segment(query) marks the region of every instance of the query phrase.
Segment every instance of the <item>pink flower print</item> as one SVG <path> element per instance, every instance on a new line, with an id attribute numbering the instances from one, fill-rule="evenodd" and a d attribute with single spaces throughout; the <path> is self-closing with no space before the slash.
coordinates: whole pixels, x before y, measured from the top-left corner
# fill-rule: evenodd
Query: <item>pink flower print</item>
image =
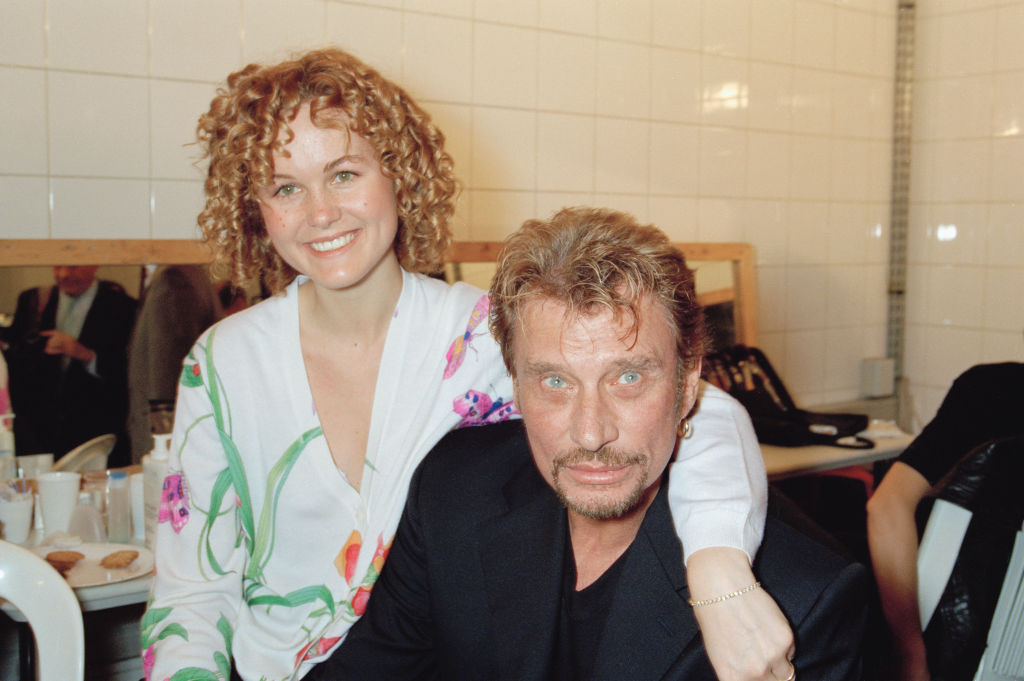
<path id="1" fill-rule="evenodd" d="M 185 493 L 181 474 L 171 474 L 165 478 L 162 489 L 160 506 L 158 514 L 158 523 L 170 522 L 175 533 L 180 533 L 189 519 L 189 511 L 188 502 Z"/>
<path id="2" fill-rule="evenodd" d="M 323 637 L 304 646 L 297 655 L 294 666 L 297 670 L 301 662 L 321 656 L 328 652 L 340 639 L 340 637 Z"/>
<path id="3" fill-rule="evenodd" d="M 470 316 L 465 332 L 454 340 L 446 354 L 447 363 L 442 379 L 447 379 L 454 375 L 464 361 L 465 355 L 471 344 L 475 329 L 486 319 L 489 308 L 489 296 L 485 293 L 477 302 Z"/>
<path id="4" fill-rule="evenodd" d="M 475 390 L 470 390 L 453 400 L 453 410 L 464 418 L 455 426 L 458 428 L 488 424 L 506 420 L 512 415 L 516 413 L 514 402 L 505 403 L 502 397 L 494 401 L 488 394 Z"/>

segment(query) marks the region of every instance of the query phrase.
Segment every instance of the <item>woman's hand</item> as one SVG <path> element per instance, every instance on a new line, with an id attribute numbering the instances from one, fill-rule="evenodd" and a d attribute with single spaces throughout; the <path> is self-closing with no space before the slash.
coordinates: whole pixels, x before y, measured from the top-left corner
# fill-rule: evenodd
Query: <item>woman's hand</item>
<path id="1" fill-rule="evenodd" d="M 708 657 L 720 681 L 791 681 L 792 666 L 790 662 L 795 652 L 793 635 L 789 624 L 775 602 L 764 590 L 757 588 L 719 602 L 693 608 L 700 627 Z M 697 601 L 715 598 L 747 587 L 756 581 L 745 553 L 734 548 L 709 548 L 693 553 L 687 565 L 687 576 L 692 600 Z"/>

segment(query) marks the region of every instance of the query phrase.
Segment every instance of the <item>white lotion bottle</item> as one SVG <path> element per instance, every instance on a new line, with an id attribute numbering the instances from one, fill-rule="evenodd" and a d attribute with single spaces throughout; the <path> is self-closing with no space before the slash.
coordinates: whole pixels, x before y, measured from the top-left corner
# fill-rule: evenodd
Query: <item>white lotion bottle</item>
<path id="1" fill-rule="evenodd" d="M 142 458 L 143 476 L 143 488 L 145 512 L 145 545 L 152 551 L 154 547 L 164 480 L 167 474 L 168 457 L 171 441 L 171 433 L 165 434 L 154 434 L 154 449 Z"/>

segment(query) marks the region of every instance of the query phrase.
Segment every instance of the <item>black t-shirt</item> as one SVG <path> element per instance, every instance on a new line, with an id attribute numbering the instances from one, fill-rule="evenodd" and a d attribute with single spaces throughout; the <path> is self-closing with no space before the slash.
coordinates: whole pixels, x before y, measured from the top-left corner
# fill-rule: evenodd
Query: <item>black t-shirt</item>
<path id="1" fill-rule="evenodd" d="M 559 633 L 555 648 L 554 674 L 552 678 L 567 681 L 583 681 L 590 678 L 607 618 L 629 548 L 592 584 L 579 591 L 575 589 L 576 577 L 575 562 L 571 541 L 567 532 L 563 583 L 560 612 Z"/>
<path id="2" fill-rule="evenodd" d="M 934 417 L 898 459 L 918 471 L 934 486 L 962 457 L 976 447 L 991 440 L 1024 433 L 1024 363 L 1001 363 L 975 366 L 960 375 L 954 382 Z"/>

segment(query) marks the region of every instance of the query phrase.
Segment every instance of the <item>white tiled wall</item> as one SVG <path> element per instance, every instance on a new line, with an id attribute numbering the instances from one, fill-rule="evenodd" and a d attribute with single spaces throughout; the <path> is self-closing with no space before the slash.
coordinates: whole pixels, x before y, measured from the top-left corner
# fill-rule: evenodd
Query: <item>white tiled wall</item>
<path id="1" fill-rule="evenodd" d="M 910 378 L 915 416 L 919 424 L 931 418 L 954 377 L 974 363 L 1024 359 L 1024 86 L 1024 0 L 919 0 L 917 4 L 917 49 L 915 74 L 908 282 L 907 374 Z"/>
<path id="2" fill-rule="evenodd" d="M 621 208 L 658 224 L 679 240 L 738 240 L 754 242 L 759 258 L 761 341 L 800 402 L 807 405 L 856 397 L 860 359 L 884 353 L 895 0 L 293 0 L 2 0 L 0 12 L 0 237 L 191 237 L 201 198 L 192 137 L 196 118 L 228 72 L 252 60 L 277 60 L 290 51 L 330 43 L 345 46 L 403 84 L 434 114 L 447 133 L 464 188 L 455 226 L 460 239 L 500 239 L 527 219 L 569 203 L 595 203 Z M 989 157 L 1020 158 L 1020 149 L 973 149 L 971 140 L 954 139 L 931 152 L 984 165 Z M 930 170 L 932 183 L 962 191 L 991 186 L 1008 195 L 1016 187 L 1008 177 L 987 185 L 971 166 L 955 179 Z M 992 100 L 1004 128 L 1014 113 L 1012 101 Z M 994 26 L 1001 6 L 973 23 Z M 972 34 L 955 36 L 964 46 L 974 44 Z"/>

